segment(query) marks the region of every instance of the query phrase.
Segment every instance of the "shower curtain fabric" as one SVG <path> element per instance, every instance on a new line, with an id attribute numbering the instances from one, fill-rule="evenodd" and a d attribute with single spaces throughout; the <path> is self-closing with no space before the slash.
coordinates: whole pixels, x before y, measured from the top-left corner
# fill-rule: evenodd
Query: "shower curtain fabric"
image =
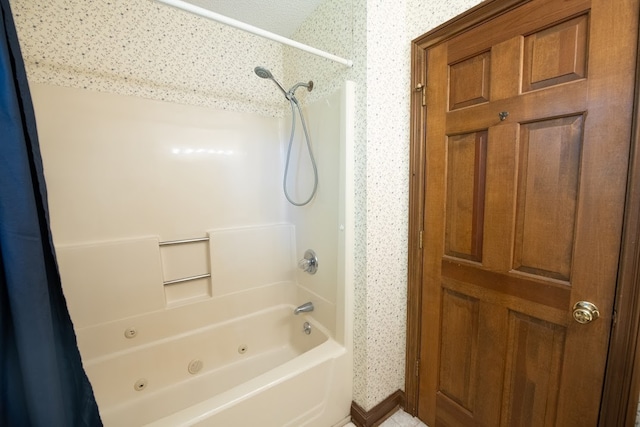
<path id="1" fill-rule="evenodd" d="M 49 225 L 47 196 L 32 104 L 15 28 L 8 0 L 0 0 L 2 19 L 2 36 L 0 42 L 0 362 L 0 425 L 11 427 L 35 426 L 62 427 L 102 425 L 91 386 L 83 369 L 74 331 L 62 291 Z"/>

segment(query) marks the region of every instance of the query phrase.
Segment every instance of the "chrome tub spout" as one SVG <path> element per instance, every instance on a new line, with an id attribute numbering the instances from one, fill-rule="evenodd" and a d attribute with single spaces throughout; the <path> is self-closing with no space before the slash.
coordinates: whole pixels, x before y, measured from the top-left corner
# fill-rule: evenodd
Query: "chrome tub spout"
<path id="1" fill-rule="evenodd" d="M 301 305 L 294 310 L 294 314 L 297 315 L 300 313 L 305 312 L 312 312 L 314 309 L 313 303 L 312 302 L 308 302 L 306 303 Z"/>

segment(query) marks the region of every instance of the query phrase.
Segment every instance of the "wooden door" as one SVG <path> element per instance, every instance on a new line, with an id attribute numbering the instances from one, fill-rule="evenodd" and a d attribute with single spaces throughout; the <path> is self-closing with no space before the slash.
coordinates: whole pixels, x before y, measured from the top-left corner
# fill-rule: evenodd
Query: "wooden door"
<path id="1" fill-rule="evenodd" d="M 638 9 L 637 0 L 533 0 L 425 50 L 425 133 L 424 234 L 418 416 L 430 426 L 593 426 L 597 425 L 611 324 L 622 228 L 629 154 L 635 72 Z M 574 320 L 574 305 L 584 300 L 598 307 L 599 317 L 585 325 Z M 579 320 L 586 320 L 593 313 L 584 309 L 575 313 Z"/>

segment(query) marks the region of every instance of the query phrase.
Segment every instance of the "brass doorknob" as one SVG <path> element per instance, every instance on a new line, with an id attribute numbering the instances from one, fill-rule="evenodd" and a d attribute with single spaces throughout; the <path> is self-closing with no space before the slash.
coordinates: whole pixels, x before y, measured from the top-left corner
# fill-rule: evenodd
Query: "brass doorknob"
<path id="1" fill-rule="evenodd" d="M 574 305 L 573 310 L 573 317 L 577 322 L 582 324 L 586 324 L 591 322 L 599 317 L 599 312 L 597 307 L 593 303 L 586 301 L 579 301 Z"/>

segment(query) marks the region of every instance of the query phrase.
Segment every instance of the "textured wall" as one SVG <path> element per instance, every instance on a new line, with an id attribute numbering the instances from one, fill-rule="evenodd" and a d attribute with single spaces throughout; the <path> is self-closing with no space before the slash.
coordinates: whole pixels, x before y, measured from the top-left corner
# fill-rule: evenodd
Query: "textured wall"
<path id="1" fill-rule="evenodd" d="M 257 65 L 267 66 L 288 87 L 296 81 L 314 80 L 317 89 L 306 95 L 310 101 L 331 93 L 347 78 L 357 83 L 356 171 L 356 256 L 354 342 L 354 400 L 368 410 L 395 391 L 404 388 L 408 187 L 410 69 L 410 41 L 480 1 L 476 0 L 402 0 L 391 2 L 380 0 L 326 0 L 292 38 L 354 61 L 352 69 L 244 33 L 146 0 L 114 0 L 107 2 L 76 0 L 11 0 L 30 79 L 35 82 L 89 89 L 274 116 L 281 114 L 284 104 L 276 87 L 256 77 L 252 70 Z"/>
<path id="2" fill-rule="evenodd" d="M 100 1 L 72 0 L 10 0 L 30 81 L 162 100 L 274 116 L 280 115 L 282 106 L 276 87 L 257 77 L 252 71 L 256 65 L 268 66 L 275 75 L 282 75 L 282 49 L 281 45 L 149 0 L 122 0 Z"/>

